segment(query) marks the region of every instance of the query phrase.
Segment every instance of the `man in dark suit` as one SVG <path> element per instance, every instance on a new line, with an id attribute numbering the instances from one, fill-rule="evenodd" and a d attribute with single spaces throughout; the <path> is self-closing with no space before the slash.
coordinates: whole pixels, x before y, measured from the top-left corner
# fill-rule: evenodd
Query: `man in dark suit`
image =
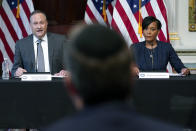
<path id="1" fill-rule="evenodd" d="M 132 80 L 132 57 L 125 41 L 115 32 L 106 27 L 98 25 L 91 25 L 81 29 L 79 32 L 73 34 L 77 34 L 71 38 L 71 42 L 70 47 L 68 51 L 67 68 L 70 72 L 72 77 L 72 81 L 76 89 L 79 94 L 80 99 L 84 104 L 84 108 L 76 115 L 70 118 L 66 118 L 49 127 L 44 130 L 53 131 L 176 131 L 180 130 L 166 124 L 151 120 L 147 118 L 141 116 L 135 112 L 130 103 L 129 100 L 131 98 Z"/>
<path id="2" fill-rule="evenodd" d="M 66 41 L 65 36 L 52 33 L 47 33 L 47 26 L 48 24 L 47 19 L 45 13 L 39 10 L 36 10 L 30 14 L 30 24 L 33 34 L 23 39 L 16 42 L 15 51 L 14 62 L 13 67 L 11 72 L 13 77 L 14 76 L 20 76 L 25 72 L 51 72 L 51 74 L 61 75 L 63 76 L 67 75 L 67 73 L 64 69 L 64 64 L 63 60 L 65 44 Z M 38 70 L 39 66 L 38 58 L 40 58 L 38 55 L 38 44 L 41 44 L 41 50 L 43 55 L 40 57 L 43 58 L 39 61 L 41 62 L 40 67 L 42 66 L 43 70 L 40 71 Z"/>

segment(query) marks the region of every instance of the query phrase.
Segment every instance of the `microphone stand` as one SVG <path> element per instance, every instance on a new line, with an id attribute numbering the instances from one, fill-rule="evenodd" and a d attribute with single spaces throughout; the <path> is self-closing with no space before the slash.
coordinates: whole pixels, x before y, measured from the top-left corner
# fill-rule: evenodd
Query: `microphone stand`
<path id="1" fill-rule="evenodd" d="M 152 65 L 152 70 L 154 70 L 154 66 L 153 68 L 154 63 L 153 52 L 153 42 L 149 45 L 151 45 L 151 53 Z"/>

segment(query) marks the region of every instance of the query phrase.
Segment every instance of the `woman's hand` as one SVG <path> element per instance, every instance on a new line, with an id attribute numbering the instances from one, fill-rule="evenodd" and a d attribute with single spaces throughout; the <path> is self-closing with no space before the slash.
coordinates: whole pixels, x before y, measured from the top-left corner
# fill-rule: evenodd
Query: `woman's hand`
<path id="1" fill-rule="evenodd" d="M 183 75 L 187 75 L 190 74 L 190 70 L 187 68 L 182 68 L 181 71 L 182 76 Z"/>

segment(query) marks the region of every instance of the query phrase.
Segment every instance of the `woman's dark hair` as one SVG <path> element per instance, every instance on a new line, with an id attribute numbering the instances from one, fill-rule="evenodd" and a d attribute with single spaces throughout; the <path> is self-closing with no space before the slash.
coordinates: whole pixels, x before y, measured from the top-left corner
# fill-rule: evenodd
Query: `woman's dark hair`
<path id="1" fill-rule="evenodd" d="M 147 28 L 152 22 L 156 22 L 157 24 L 157 29 L 160 30 L 162 25 L 160 21 L 154 17 L 152 16 L 148 16 L 144 18 L 142 23 L 142 27 L 143 31 L 144 29 L 148 29 Z"/>

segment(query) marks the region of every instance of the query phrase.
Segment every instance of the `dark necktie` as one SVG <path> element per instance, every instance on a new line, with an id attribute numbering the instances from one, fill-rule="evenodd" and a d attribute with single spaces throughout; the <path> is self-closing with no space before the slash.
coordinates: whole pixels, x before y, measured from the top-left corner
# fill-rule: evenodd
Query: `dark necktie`
<path id="1" fill-rule="evenodd" d="M 37 42 L 37 66 L 38 64 L 37 72 L 45 72 L 45 66 L 44 59 L 43 50 L 41 44 L 42 40 L 40 38 Z"/>

